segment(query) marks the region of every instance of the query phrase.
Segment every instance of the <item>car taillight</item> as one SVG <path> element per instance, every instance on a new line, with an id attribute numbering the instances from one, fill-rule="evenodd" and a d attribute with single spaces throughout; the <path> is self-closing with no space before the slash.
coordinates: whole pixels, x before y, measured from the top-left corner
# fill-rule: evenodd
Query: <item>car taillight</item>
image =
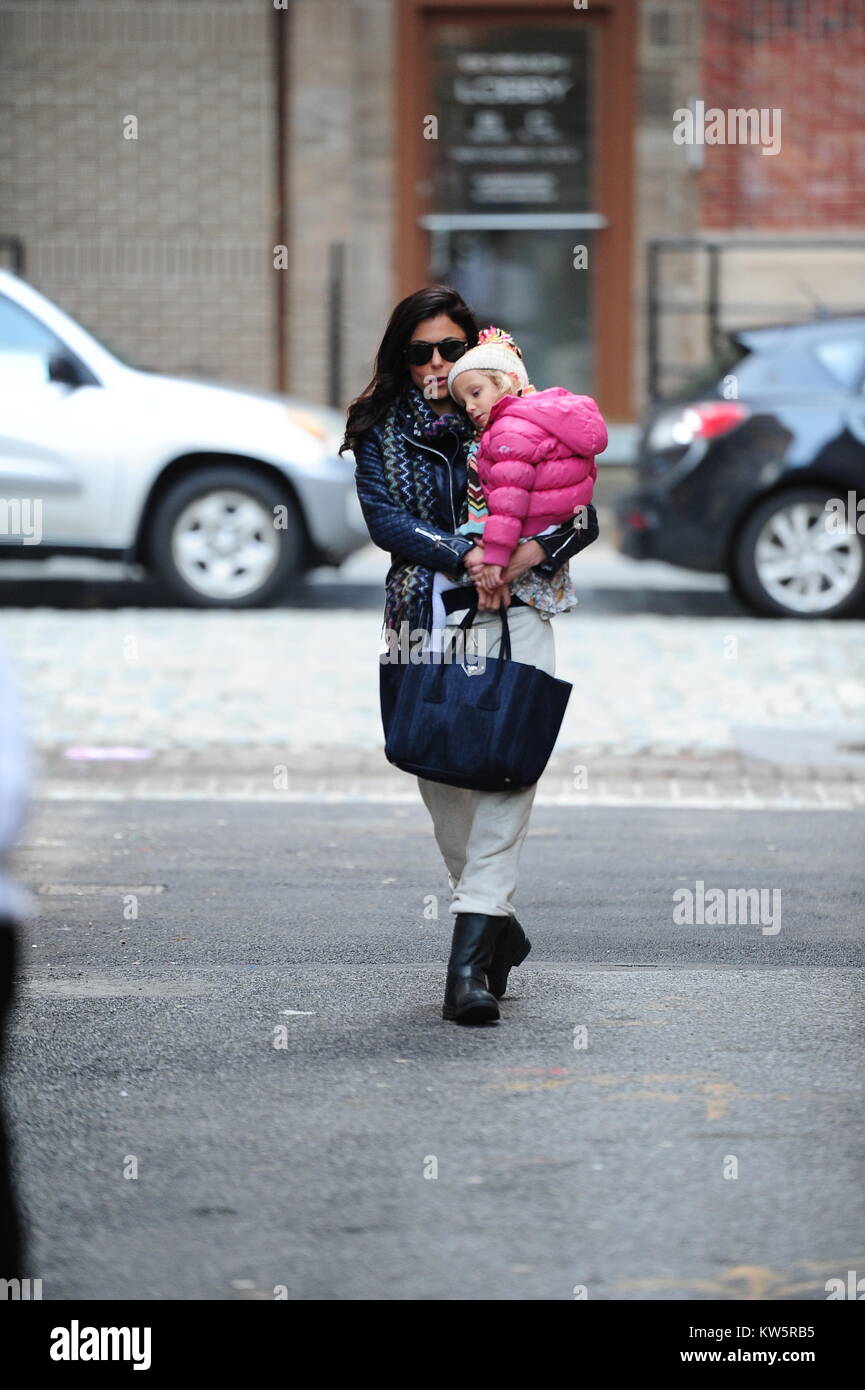
<path id="1" fill-rule="evenodd" d="M 674 441 L 679 444 L 690 444 L 694 438 L 715 438 L 728 432 L 746 418 L 749 412 L 741 403 L 730 401 L 719 401 L 702 403 L 685 408 L 677 420 L 672 423 L 670 432 Z"/>

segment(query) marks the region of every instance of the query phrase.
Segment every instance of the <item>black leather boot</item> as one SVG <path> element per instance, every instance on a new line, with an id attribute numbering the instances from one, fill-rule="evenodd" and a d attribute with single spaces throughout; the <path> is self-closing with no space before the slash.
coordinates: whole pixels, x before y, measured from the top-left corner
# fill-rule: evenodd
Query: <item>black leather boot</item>
<path id="1" fill-rule="evenodd" d="M 506 917 L 474 913 L 456 914 L 450 955 L 442 1017 L 461 1023 L 479 1023 L 497 1021 L 501 1015 L 496 1000 L 488 990 L 486 973 L 490 966 L 498 937 L 507 924 Z"/>
<path id="2" fill-rule="evenodd" d="M 509 969 L 522 963 L 531 950 L 531 943 L 515 916 L 511 916 L 497 940 L 492 961 L 487 973 L 489 991 L 498 999 L 502 998 L 506 992 Z"/>

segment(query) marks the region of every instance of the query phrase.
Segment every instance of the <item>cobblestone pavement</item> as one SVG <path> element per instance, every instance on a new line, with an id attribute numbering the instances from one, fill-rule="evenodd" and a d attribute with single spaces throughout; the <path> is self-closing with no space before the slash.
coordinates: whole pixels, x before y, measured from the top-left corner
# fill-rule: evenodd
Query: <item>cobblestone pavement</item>
<path id="1" fill-rule="evenodd" d="M 34 608 L 4 612 L 4 641 L 17 667 L 45 794 L 115 796 L 234 795 L 253 798 L 416 797 L 415 786 L 383 760 L 378 705 L 379 611 L 268 611 L 235 613 L 133 608 L 90 612 Z M 862 624 L 634 615 L 594 616 L 584 608 L 556 620 L 558 674 L 574 683 L 574 691 L 553 760 L 540 786 L 540 800 L 608 804 L 645 800 L 688 804 L 862 806 L 865 762 L 865 647 Z M 92 752 L 121 746 L 134 751 L 109 762 Z"/>

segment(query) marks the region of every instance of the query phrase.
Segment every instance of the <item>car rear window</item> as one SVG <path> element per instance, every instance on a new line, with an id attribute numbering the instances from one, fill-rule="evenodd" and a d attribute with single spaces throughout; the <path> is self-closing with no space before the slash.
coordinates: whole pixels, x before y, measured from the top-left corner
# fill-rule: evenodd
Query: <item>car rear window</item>
<path id="1" fill-rule="evenodd" d="M 865 370 L 865 337 L 845 336 L 837 339 L 827 339 L 815 345 L 814 352 L 819 361 L 835 382 L 845 389 L 852 390 L 857 386 Z"/>

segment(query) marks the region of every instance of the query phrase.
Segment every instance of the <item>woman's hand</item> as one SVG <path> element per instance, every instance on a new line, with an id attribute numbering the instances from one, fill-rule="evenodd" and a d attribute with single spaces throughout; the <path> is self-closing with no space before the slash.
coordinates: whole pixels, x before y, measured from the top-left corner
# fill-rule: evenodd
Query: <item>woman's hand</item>
<path id="1" fill-rule="evenodd" d="M 467 573 L 475 583 L 480 576 L 484 563 L 484 550 L 482 544 L 476 544 L 472 549 L 465 554 L 463 563 Z"/>
<path id="2" fill-rule="evenodd" d="M 535 539 L 517 545 L 514 552 L 502 577 L 504 582 L 508 583 L 518 578 L 527 570 L 538 564 L 543 563 L 547 557 L 543 548 Z"/>
<path id="3" fill-rule="evenodd" d="M 478 587 L 478 612 L 484 609 L 497 610 L 501 607 L 509 608 L 511 600 L 510 590 L 507 584 L 503 583 L 498 588 L 491 592 Z"/>

